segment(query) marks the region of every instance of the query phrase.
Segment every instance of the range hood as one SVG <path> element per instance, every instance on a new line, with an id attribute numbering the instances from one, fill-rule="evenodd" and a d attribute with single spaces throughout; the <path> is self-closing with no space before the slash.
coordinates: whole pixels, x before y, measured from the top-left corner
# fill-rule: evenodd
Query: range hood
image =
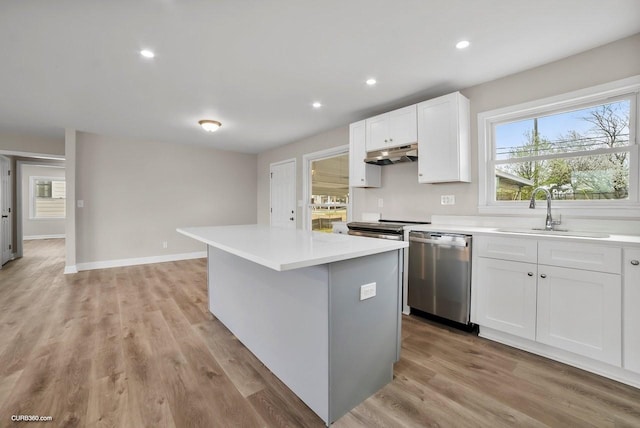
<path id="1" fill-rule="evenodd" d="M 364 160 L 366 163 L 378 165 L 385 165 L 406 162 L 416 161 L 418 158 L 418 147 L 417 143 L 409 145 L 391 148 L 382 150 L 367 152 L 367 156 Z"/>

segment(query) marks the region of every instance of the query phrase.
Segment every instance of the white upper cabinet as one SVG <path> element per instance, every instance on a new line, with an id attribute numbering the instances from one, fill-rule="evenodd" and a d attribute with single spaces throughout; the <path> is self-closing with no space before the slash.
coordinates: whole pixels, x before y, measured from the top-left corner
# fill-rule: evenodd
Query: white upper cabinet
<path id="1" fill-rule="evenodd" d="M 349 133 L 349 185 L 353 187 L 380 187 L 381 183 L 381 173 L 380 166 L 367 164 L 363 161 L 366 157 L 366 125 L 365 120 L 350 124 Z"/>
<path id="2" fill-rule="evenodd" d="M 624 345 L 623 366 L 626 369 L 640 374 L 640 334 L 638 331 L 640 324 L 640 248 L 624 248 L 623 259 L 623 273 L 624 277 L 623 292 L 624 297 L 623 318 L 623 341 Z"/>
<path id="3" fill-rule="evenodd" d="M 417 128 L 416 105 L 406 107 L 366 119 L 366 151 L 382 150 L 386 148 L 408 145 L 417 142 Z"/>
<path id="4" fill-rule="evenodd" d="M 417 104 L 418 152 L 418 183 L 470 182 L 470 119 L 469 100 L 458 92 L 450 94 Z"/>

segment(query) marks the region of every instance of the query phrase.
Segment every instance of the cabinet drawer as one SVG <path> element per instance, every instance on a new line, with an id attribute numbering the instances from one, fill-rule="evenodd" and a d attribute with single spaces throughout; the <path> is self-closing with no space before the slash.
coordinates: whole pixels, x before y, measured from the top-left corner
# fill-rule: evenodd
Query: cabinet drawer
<path id="1" fill-rule="evenodd" d="M 574 268 L 582 269 L 592 271 L 621 274 L 621 248 L 610 247 L 593 244 L 587 244 L 571 242 L 561 242 L 539 241 L 538 246 L 538 263 L 545 265 Z"/>
<path id="2" fill-rule="evenodd" d="M 537 241 L 532 239 L 497 237 L 478 236 L 475 241 L 474 246 L 474 250 L 478 256 L 492 258 L 507 260 L 533 263 L 537 263 Z"/>

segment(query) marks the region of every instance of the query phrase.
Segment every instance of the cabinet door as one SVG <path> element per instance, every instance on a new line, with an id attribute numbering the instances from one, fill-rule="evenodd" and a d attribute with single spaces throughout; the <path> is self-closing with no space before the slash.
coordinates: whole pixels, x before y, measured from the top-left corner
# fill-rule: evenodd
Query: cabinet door
<path id="1" fill-rule="evenodd" d="M 551 266 L 539 265 L 537 325 L 537 341 L 617 366 L 621 366 L 621 330 L 622 318 L 621 279 L 620 275 Z"/>
<path id="2" fill-rule="evenodd" d="M 367 164 L 364 161 L 366 154 L 366 125 L 364 120 L 350 125 L 349 167 L 349 184 L 353 187 L 380 187 L 381 179 L 380 166 Z"/>
<path id="3" fill-rule="evenodd" d="M 418 132 L 418 182 L 427 183 L 470 181 L 469 103 L 467 99 L 458 92 L 417 104 Z"/>
<path id="4" fill-rule="evenodd" d="M 393 147 L 406 145 L 416 143 L 417 139 L 417 123 L 416 104 L 387 113 L 389 116 L 389 137 L 388 146 Z"/>
<path id="5" fill-rule="evenodd" d="M 623 367 L 640 374 L 640 334 L 639 330 L 640 326 L 640 249 L 636 248 L 625 248 L 623 259 L 623 273 L 624 277 L 623 281 L 624 287 L 623 294 L 624 298 L 623 315 L 623 342 L 624 346 Z"/>
<path id="6" fill-rule="evenodd" d="M 477 281 L 471 293 L 477 293 L 477 319 L 479 325 L 491 328 L 535 341 L 536 331 L 536 264 L 478 257 L 476 265 L 477 273 Z"/>
<path id="7" fill-rule="evenodd" d="M 389 118 L 388 113 L 367 119 L 365 120 L 366 126 L 366 151 L 382 150 L 388 147 L 389 139 Z"/>

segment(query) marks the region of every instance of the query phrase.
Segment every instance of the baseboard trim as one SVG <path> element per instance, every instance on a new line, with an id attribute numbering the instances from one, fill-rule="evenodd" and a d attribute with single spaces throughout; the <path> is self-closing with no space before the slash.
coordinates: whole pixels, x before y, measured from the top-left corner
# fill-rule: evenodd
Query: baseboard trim
<path id="1" fill-rule="evenodd" d="M 640 374 L 629 370 L 566 351 L 544 344 L 515 336 L 485 327 L 480 326 L 479 336 L 486 339 L 494 341 L 535 354 L 606 377 L 625 384 L 632 386 L 636 388 L 640 388 Z"/>
<path id="2" fill-rule="evenodd" d="M 23 236 L 23 241 L 30 240 L 51 239 L 56 239 L 65 238 L 66 234 L 54 234 L 52 235 L 39 235 Z"/>
<path id="3" fill-rule="evenodd" d="M 77 263 L 77 270 L 81 271 L 119 267 L 150 264 L 186 260 L 202 258 L 207 258 L 207 253 L 205 250 L 200 252 L 196 252 L 147 257 L 122 259 L 102 261 L 82 263 Z"/>
<path id="4" fill-rule="evenodd" d="M 76 265 L 73 265 L 69 266 L 65 266 L 64 270 L 64 274 L 73 274 L 78 273 L 78 270 Z"/>

